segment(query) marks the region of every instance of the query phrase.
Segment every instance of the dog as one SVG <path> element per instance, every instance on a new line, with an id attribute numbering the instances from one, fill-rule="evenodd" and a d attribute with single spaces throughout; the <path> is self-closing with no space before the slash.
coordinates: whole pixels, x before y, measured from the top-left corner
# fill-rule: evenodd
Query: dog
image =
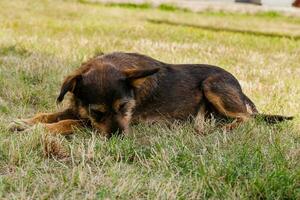
<path id="1" fill-rule="evenodd" d="M 144 121 L 148 122 L 171 121 L 184 121 L 193 118 L 199 123 L 198 132 L 204 133 L 204 121 L 212 116 L 222 119 L 234 119 L 230 123 L 225 125 L 225 129 L 232 129 L 249 119 L 258 117 L 269 123 L 275 123 L 293 119 L 293 117 L 274 115 L 260 114 L 254 104 L 243 92 L 238 80 L 230 73 L 219 67 L 205 64 L 168 64 L 144 55 L 133 53 L 114 52 L 95 57 L 84 63 L 73 73 L 65 78 L 56 102 L 62 102 L 66 94 L 70 93 L 71 103 L 66 110 L 55 113 L 40 113 L 31 118 L 22 120 L 24 126 L 14 125 L 12 129 L 20 131 L 35 124 L 40 123 L 51 133 L 65 135 L 72 134 L 75 128 L 86 126 L 93 128 L 103 136 L 108 137 L 127 133 L 130 124 Z"/>

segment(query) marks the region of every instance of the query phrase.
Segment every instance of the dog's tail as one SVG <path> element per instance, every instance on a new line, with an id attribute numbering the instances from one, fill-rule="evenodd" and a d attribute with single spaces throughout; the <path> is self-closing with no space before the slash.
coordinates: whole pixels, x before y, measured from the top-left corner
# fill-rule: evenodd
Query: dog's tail
<path id="1" fill-rule="evenodd" d="M 250 113 L 252 113 L 252 117 L 254 117 L 256 119 L 260 119 L 270 124 L 274 124 L 282 122 L 288 120 L 293 120 L 294 118 L 293 116 L 289 116 L 275 115 L 259 113 L 259 112 L 252 101 L 245 95 L 244 94 L 244 99 L 247 109 L 249 109 Z"/>
<path id="2" fill-rule="evenodd" d="M 261 119 L 266 122 L 270 124 L 274 124 L 288 120 L 293 120 L 294 118 L 293 116 L 289 116 L 275 115 L 263 114 L 259 113 L 255 113 L 254 115 L 253 113 L 253 117 L 257 119 Z"/>

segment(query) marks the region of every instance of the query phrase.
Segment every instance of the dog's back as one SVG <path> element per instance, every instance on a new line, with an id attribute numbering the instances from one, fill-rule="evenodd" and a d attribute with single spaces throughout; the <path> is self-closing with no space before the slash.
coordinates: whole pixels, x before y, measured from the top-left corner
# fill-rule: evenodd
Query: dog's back
<path id="1" fill-rule="evenodd" d="M 195 116 L 197 113 L 201 103 L 207 103 L 203 95 L 202 86 L 203 81 L 210 76 L 217 75 L 224 77 L 238 88 L 240 89 L 240 86 L 237 80 L 229 73 L 221 68 L 214 66 L 202 64 L 182 64 L 178 65 L 165 63 L 144 55 L 133 53 L 128 53 L 117 52 L 97 57 L 98 62 L 102 62 L 109 63 L 123 70 L 130 68 L 143 69 L 156 68 L 160 68 L 160 71 L 148 78 L 142 86 L 136 92 L 137 105 L 133 117 L 144 120 L 150 120 L 160 118 L 162 117 L 172 119 L 185 119 L 189 116 Z"/>

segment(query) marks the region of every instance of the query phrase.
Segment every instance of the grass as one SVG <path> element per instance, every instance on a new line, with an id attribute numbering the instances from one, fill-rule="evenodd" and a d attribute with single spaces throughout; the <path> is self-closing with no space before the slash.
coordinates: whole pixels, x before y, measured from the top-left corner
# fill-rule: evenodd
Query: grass
<path id="1" fill-rule="evenodd" d="M 300 130 L 298 113 L 300 109 L 300 42 L 297 38 L 300 34 L 300 18 L 290 18 L 278 15 L 265 14 L 249 15 L 204 12 L 195 13 L 174 9 L 149 8 L 145 9 L 97 4 L 79 3 L 75 1 L 14 1 L 2 0 L 0 4 L 0 94 L 0 199 L 173 199 L 300 199 Z M 73 136 L 52 138 L 52 140 L 64 146 L 71 156 L 64 159 L 48 158 L 43 155 L 45 131 L 39 126 L 27 133 L 12 133 L 7 130 L 8 123 L 14 118 L 30 116 L 37 112 L 56 111 L 55 100 L 62 79 L 84 61 L 98 52 L 122 51 L 139 52 L 169 63 L 207 63 L 220 66 L 231 72 L 239 79 L 246 94 L 254 101 L 261 112 L 297 116 L 293 122 L 271 126 L 259 121 L 252 121 L 239 127 L 231 133 L 224 133 L 208 123 L 207 129 L 210 133 L 205 136 L 198 135 L 189 123 L 175 124 L 170 129 L 163 124 L 149 126 L 144 124 L 134 125 L 130 134 L 123 139 L 115 138 L 108 140 L 96 135 L 89 130 L 79 130 Z M 166 21 L 174 23 L 153 23 L 153 20 Z M 265 33 L 267 34 L 252 34 L 252 32 Z"/>
<path id="2" fill-rule="evenodd" d="M 137 3 L 132 3 L 126 2 L 122 3 L 112 2 L 91 1 L 87 0 L 80 0 L 77 2 L 84 4 L 90 4 L 103 6 L 110 7 L 116 7 L 132 9 L 151 9 L 156 8 L 160 10 L 173 12 L 174 11 L 179 11 L 190 12 L 192 11 L 186 8 L 182 8 L 175 5 L 174 4 L 164 3 L 158 4 L 156 7 L 155 5 L 150 3 L 151 2 Z"/>

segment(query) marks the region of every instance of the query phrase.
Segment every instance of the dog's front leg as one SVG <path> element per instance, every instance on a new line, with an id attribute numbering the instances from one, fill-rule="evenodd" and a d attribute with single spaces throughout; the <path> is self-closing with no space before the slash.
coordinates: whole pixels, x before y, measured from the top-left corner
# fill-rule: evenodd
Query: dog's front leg
<path id="1" fill-rule="evenodd" d="M 81 120 L 78 120 L 68 119 L 66 120 L 62 120 L 58 122 L 54 123 L 44 124 L 43 125 L 47 131 L 51 133 L 52 134 L 69 135 L 73 133 L 74 131 L 74 129 L 81 128 L 85 126 L 85 122 Z"/>
<path id="2" fill-rule="evenodd" d="M 9 129 L 12 131 L 23 131 L 32 126 L 39 123 L 55 123 L 61 121 L 59 120 L 73 119 L 77 119 L 77 117 L 73 110 L 71 109 L 67 109 L 65 110 L 60 112 L 50 113 L 39 113 L 35 115 L 35 116 L 31 118 L 23 119 L 16 120 L 9 125 Z"/>
<path id="3" fill-rule="evenodd" d="M 52 113 L 39 113 L 37 114 L 33 117 L 28 119 L 24 119 L 24 120 L 27 124 L 32 125 L 39 123 L 53 123 L 57 122 L 61 120 L 70 119 L 76 119 L 76 115 L 74 113 L 72 109 L 67 109 L 65 110 L 60 112 Z"/>

